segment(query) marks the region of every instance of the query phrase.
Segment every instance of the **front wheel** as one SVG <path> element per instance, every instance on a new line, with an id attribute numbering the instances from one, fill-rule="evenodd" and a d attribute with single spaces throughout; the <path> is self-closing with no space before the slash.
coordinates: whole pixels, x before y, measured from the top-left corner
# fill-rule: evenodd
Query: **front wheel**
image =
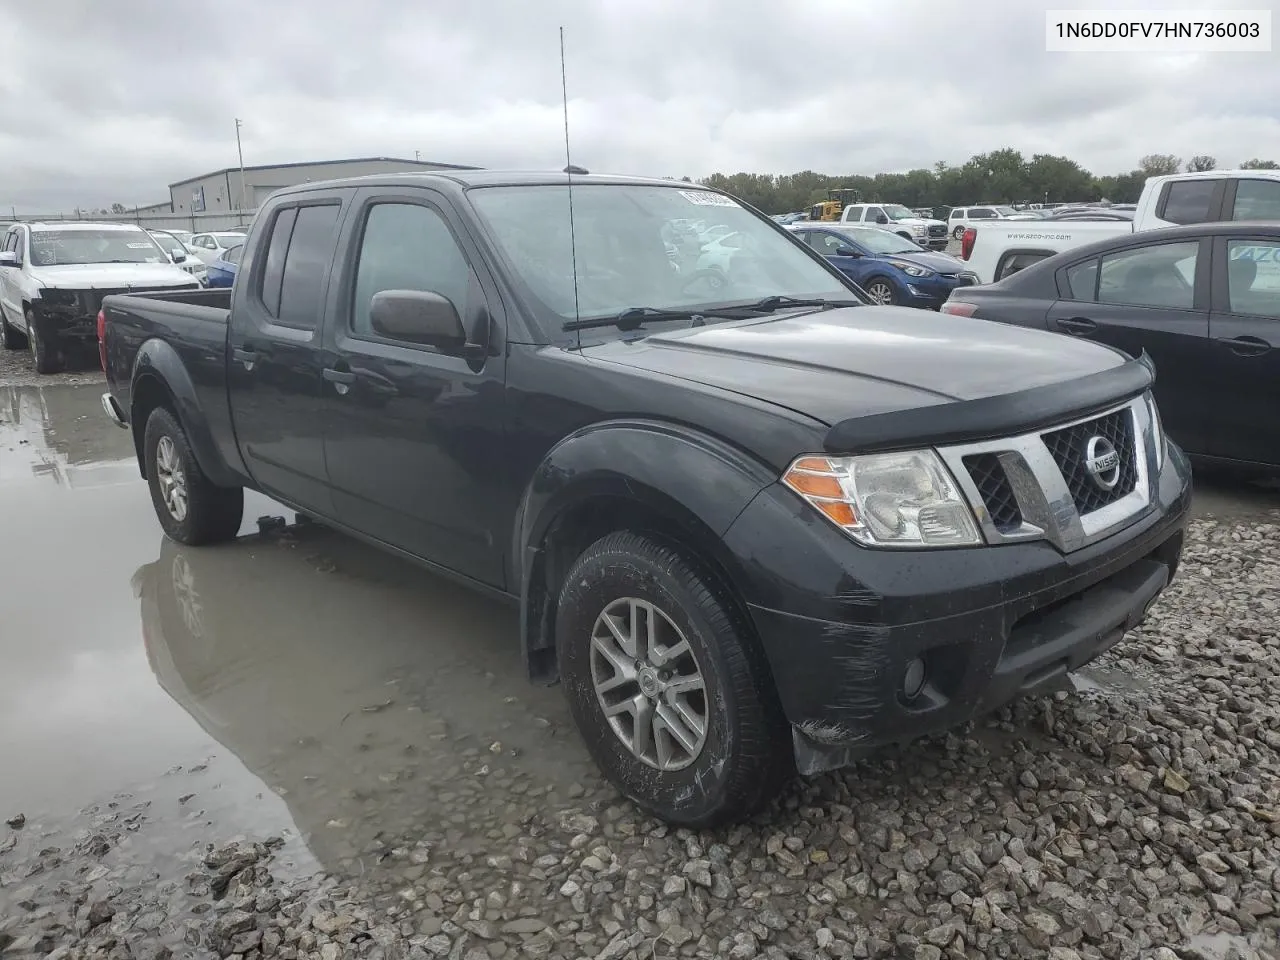
<path id="1" fill-rule="evenodd" d="M 10 350 L 18 350 L 27 347 L 26 337 L 16 328 L 9 323 L 2 306 L 0 309 L 0 339 L 3 343 L 4 348 Z"/>
<path id="2" fill-rule="evenodd" d="M 882 278 L 878 278 L 871 281 L 865 288 L 868 295 L 876 305 L 894 305 L 897 301 L 897 296 L 891 284 Z"/>
<path id="3" fill-rule="evenodd" d="M 243 490 L 239 487 L 221 487 L 213 484 L 204 474 L 195 458 L 181 425 L 167 408 L 159 407 L 152 412 L 146 424 L 143 444 L 147 476 L 154 508 L 161 525 L 167 535 L 181 544 L 200 545 L 230 540 L 235 537 L 239 529 L 243 511 Z"/>
<path id="4" fill-rule="evenodd" d="M 954 228 L 951 235 L 953 239 L 958 241 L 963 239 L 965 228 L 962 224 Z"/>
<path id="5" fill-rule="evenodd" d="M 634 532 L 618 531 L 598 540 L 577 559 L 567 576 L 558 601 L 556 635 L 560 673 L 575 721 L 590 752 L 605 775 L 632 801 L 670 823 L 700 828 L 744 818 L 767 804 L 794 770 L 789 735 L 764 658 L 751 642 L 746 621 L 712 578 L 676 549 Z"/>
<path id="6" fill-rule="evenodd" d="M 36 325 L 32 311 L 29 307 L 24 313 L 27 329 L 26 338 L 37 373 L 44 374 L 56 373 L 62 370 L 64 364 L 61 352 L 55 347 L 49 344 Z"/>

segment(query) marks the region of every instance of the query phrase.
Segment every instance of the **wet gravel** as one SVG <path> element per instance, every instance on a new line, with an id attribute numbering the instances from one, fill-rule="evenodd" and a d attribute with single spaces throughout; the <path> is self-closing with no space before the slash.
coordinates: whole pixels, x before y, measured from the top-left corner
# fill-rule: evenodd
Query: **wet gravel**
<path id="1" fill-rule="evenodd" d="M 1092 669 L 1081 689 L 1017 704 L 967 729 L 796 786 L 758 822 L 708 834 L 674 830 L 640 814 L 597 779 L 554 791 L 498 743 L 461 750 L 454 768 L 424 785 L 418 827 L 403 833 L 332 821 L 332 832 L 359 838 L 318 874 L 298 836 L 229 837 L 189 799 L 116 797 L 61 823 L 44 823 L 35 811 L 4 810 L 0 836 L 0 955 L 94 958 L 450 958 L 556 957 L 631 960 L 671 957 L 785 958 L 942 957 L 1157 958 L 1280 957 L 1280 513 L 1262 518 L 1194 521 L 1180 575 L 1141 629 Z M 186 829 L 178 846 L 159 851 L 149 837 L 176 804 Z"/>
<path id="2" fill-rule="evenodd" d="M 0 346 L 0 385 L 11 386 L 52 386 L 62 384 L 105 383 L 105 377 L 98 365 L 96 356 L 89 356 L 68 364 L 67 369 L 60 373 L 43 375 L 36 372 L 28 350 L 8 350 Z"/>

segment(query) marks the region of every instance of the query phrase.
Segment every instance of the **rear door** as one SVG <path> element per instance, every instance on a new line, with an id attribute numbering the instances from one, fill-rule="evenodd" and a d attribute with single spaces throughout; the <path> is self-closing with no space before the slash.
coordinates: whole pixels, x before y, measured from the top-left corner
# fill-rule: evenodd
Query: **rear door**
<path id="1" fill-rule="evenodd" d="M 1108 343 L 1134 358 L 1148 352 L 1156 366 L 1155 392 L 1165 429 L 1182 446 L 1192 453 L 1205 453 L 1204 393 L 1207 381 L 1203 360 L 1209 334 L 1210 238 L 1132 245 L 1110 254 L 1078 261 L 1057 271 L 1059 298 L 1047 313 L 1048 330 Z"/>
<path id="2" fill-rule="evenodd" d="M 355 189 L 347 188 L 296 194 L 259 213 L 262 222 L 245 278 L 237 286 L 229 339 L 228 382 L 234 425 L 247 468 L 261 489 L 296 506 L 328 517 L 333 513 L 324 456 L 321 401 L 321 338 L 322 318 L 339 228 Z"/>
<path id="3" fill-rule="evenodd" d="M 1210 324 L 1211 344 L 1205 355 L 1209 391 L 1203 402 L 1210 422 L 1208 453 L 1216 457 L 1280 465 L 1280 333 L 1280 237 L 1272 236 L 1220 236 L 1213 239 L 1213 291 Z"/>
<path id="4" fill-rule="evenodd" d="M 504 559 L 512 508 L 504 450 L 505 320 L 496 285 L 449 202 L 432 190 L 367 188 L 359 193 L 343 243 L 343 280 L 331 296 L 333 321 L 326 334 L 327 356 L 324 387 L 325 448 L 337 520 L 414 555 L 492 586 L 504 587 Z M 387 337 L 371 328 L 371 297 L 384 290 L 433 291 L 452 301 L 471 341 L 487 348 L 449 350 Z"/>

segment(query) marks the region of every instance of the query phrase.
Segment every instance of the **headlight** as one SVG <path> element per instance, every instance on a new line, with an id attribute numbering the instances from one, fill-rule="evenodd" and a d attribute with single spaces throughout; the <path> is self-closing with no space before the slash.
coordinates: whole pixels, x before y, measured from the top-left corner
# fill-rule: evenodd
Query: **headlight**
<path id="1" fill-rule="evenodd" d="M 78 295 L 77 291 L 51 288 L 42 288 L 39 292 L 39 299 L 47 304 L 57 306 L 75 306 L 78 302 Z"/>
<path id="2" fill-rule="evenodd" d="M 1162 469 L 1166 451 L 1166 440 L 1157 406 L 1152 393 L 1148 392 L 1145 396 L 1145 400 L 1149 414 L 1152 426 L 1153 439 L 1155 443 L 1155 468 L 1157 472 Z"/>
<path id="3" fill-rule="evenodd" d="M 904 261 L 890 260 L 889 263 L 893 266 L 913 277 L 924 277 L 932 275 L 932 271 L 926 268 Z"/>
<path id="4" fill-rule="evenodd" d="M 846 457 L 803 456 L 794 461 L 781 481 L 856 541 L 868 546 L 913 547 L 966 546 L 982 544 L 974 515 L 944 464 L 931 450 Z"/>

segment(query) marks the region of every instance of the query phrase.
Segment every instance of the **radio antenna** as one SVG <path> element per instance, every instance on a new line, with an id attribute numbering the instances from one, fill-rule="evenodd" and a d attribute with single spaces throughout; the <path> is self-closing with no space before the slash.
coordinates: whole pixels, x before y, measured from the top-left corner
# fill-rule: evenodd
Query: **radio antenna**
<path id="1" fill-rule="evenodd" d="M 560 60 L 562 79 L 562 97 L 564 121 L 566 168 L 569 215 L 569 221 L 571 248 L 571 260 L 573 276 L 574 307 L 575 321 L 580 320 L 580 311 L 577 268 L 576 263 L 576 237 L 574 223 L 573 193 L 572 188 L 573 168 L 570 152 L 569 123 L 565 58 L 564 29 L 562 25 L 559 29 Z M 577 333 L 578 348 L 581 349 L 581 329 Z"/>

